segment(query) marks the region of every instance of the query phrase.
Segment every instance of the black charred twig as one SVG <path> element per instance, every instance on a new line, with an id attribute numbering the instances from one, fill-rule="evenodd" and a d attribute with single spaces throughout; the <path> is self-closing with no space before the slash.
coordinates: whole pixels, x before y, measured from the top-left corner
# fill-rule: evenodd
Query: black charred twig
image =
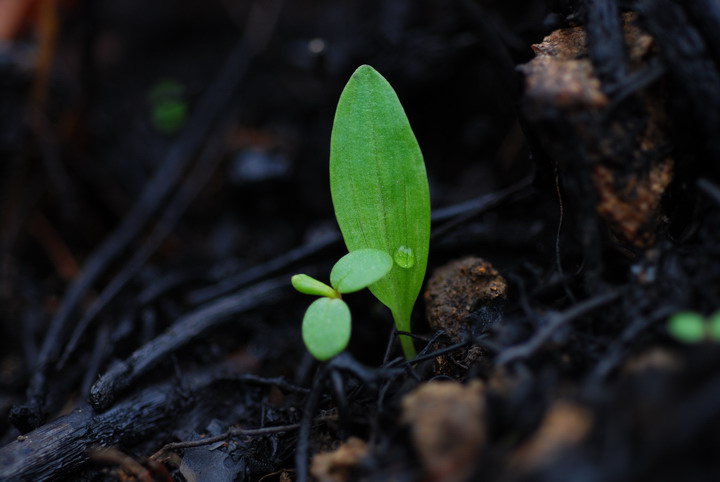
<path id="1" fill-rule="evenodd" d="M 241 374 L 234 376 L 226 376 L 218 377 L 218 379 L 238 381 L 250 384 L 254 384 L 262 386 L 273 386 L 290 393 L 299 393 L 306 394 L 310 392 L 309 389 L 287 382 L 283 377 L 274 377 L 270 378 L 258 376 L 253 374 Z"/>
<path id="2" fill-rule="evenodd" d="M 309 441 L 313 418 L 319 404 L 322 395 L 327 373 L 327 365 L 323 365 L 317 370 L 311 391 L 306 401 L 302 417 L 300 424 L 296 448 L 295 463 L 297 482 L 307 482 L 309 475 Z"/>
<path id="3" fill-rule="evenodd" d="M 338 417 L 343 428 L 349 423 L 350 417 L 350 408 L 344 379 L 341 372 L 337 370 L 330 370 L 330 385 L 332 390 L 333 398 L 337 407 Z M 340 438 L 345 438 L 342 434 Z"/>
<path id="4" fill-rule="evenodd" d="M 599 295 L 576 304 L 564 312 L 559 313 L 555 312 L 548 315 L 548 321 L 527 341 L 521 344 L 512 346 L 500 352 L 496 360 L 496 365 L 504 365 L 512 362 L 530 357 L 535 353 L 563 326 L 581 316 L 591 311 L 607 304 L 617 299 L 620 295 L 620 291 L 611 291 L 606 293 Z"/>
<path id="5" fill-rule="evenodd" d="M 623 29 L 620 14 L 616 0 L 585 0 L 587 12 L 587 25 L 586 29 L 588 53 L 595 69 L 602 83 L 603 90 L 609 91 L 626 77 L 628 69 L 628 62 L 623 35 Z"/>
<path id="6" fill-rule="evenodd" d="M 100 411 L 108 408 L 121 392 L 133 384 L 137 379 L 166 358 L 175 351 L 210 329 L 218 326 L 227 321 L 229 317 L 255 308 L 261 304 L 276 300 L 287 286 L 287 281 L 284 277 L 280 279 L 274 279 L 261 283 L 238 294 L 226 297 L 204 306 L 182 317 L 167 331 L 135 351 L 128 359 L 110 368 L 91 388 L 90 401 L 94 408 Z"/>
<path id="7" fill-rule="evenodd" d="M 453 220 L 458 217 L 464 217 L 470 215 L 476 215 L 493 208 L 505 201 L 510 197 L 524 190 L 532 185 L 532 177 L 527 177 L 506 188 L 463 202 L 453 205 L 433 210 L 432 217 L 432 222 L 439 222 L 449 220 Z"/>
<path id="8" fill-rule="evenodd" d="M 319 252 L 339 242 L 341 238 L 339 232 L 335 232 L 318 241 L 312 242 L 289 251 L 267 262 L 249 269 L 217 283 L 190 293 L 189 301 L 194 304 L 203 303 L 236 290 L 252 282 L 277 273 L 293 264 Z"/>
<path id="9" fill-rule="evenodd" d="M 529 189 L 532 183 L 532 178 L 527 177 L 506 188 L 500 190 L 480 197 L 475 199 L 444 208 L 433 210 L 432 219 L 434 223 L 448 219 L 448 222 L 433 230 L 431 234 L 431 240 L 434 240 L 445 235 L 459 225 L 474 217 L 495 207 L 502 203 L 514 195 L 518 194 L 527 189 Z"/>
<path id="10" fill-rule="evenodd" d="M 444 335 L 444 331 L 440 330 L 434 334 L 418 356 L 409 362 L 402 357 L 394 359 L 382 365 L 386 369 L 391 369 L 400 370 L 400 368 L 394 368 L 401 364 L 403 372 L 404 370 L 417 381 L 420 382 L 421 378 L 415 371 L 413 366 L 418 363 L 433 359 L 440 356 L 456 351 L 461 350 L 471 344 L 471 340 L 452 345 L 430 352 L 427 351 L 438 339 Z M 377 405 L 379 414 L 383 411 L 386 397 L 393 383 L 395 377 L 387 379 L 378 392 Z"/>
<path id="11" fill-rule="evenodd" d="M 168 443 L 157 452 L 150 457 L 150 459 L 158 460 L 165 454 L 170 451 L 191 448 L 199 447 L 219 442 L 235 437 L 241 437 L 264 436 L 296 430 L 299 428 L 300 424 L 291 424 L 287 425 L 267 427 L 256 429 L 243 429 L 236 427 L 232 427 L 225 432 L 219 435 L 195 440 L 179 442 Z"/>
<path id="12" fill-rule="evenodd" d="M 690 17 L 704 39 L 709 51 L 712 53 L 716 65 L 720 67 L 720 4 L 715 0 L 683 0 L 682 5 Z"/>
<path id="13" fill-rule="evenodd" d="M 677 310 L 672 306 L 667 306 L 661 308 L 649 316 L 636 318 L 627 326 L 602 359 L 597 365 L 594 371 L 588 380 L 588 385 L 591 390 L 597 390 L 599 386 L 598 382 L 604 382 L 626 358 L 630 345 L 637 340 L 640 333 L 659 321 L 666 319 Z"/>
<path id="14" fill-rule="evenodd" d="M 427 355 L 429 351 L 433 348 L 435 343 L 441 338 L 446 335 L 445 331 L 441 329 L 436 331 L 428 341 L 423 349 L 419 352 L 417 356 L 419 357 Z"/>
<path id="15" fill-rule="evenodd" d="M 384 365 L 384 368 L 393 368 L 399 365 L 403 365 L 407 369 L 412 372 L 412 366 L 417 363 L 432 359 L 442 355 L 456 351 L 466 347 L 472 343 L 470 340 L 461 342 L 431 351 L 428 350 L 445 334 L 443 330 L 437 330 L 427 342 L 426 345 L 416 357 L 409 361 L 402 358 L 398 358 L 389 362 Z M 410 335 L 410 332 L 398 332 L 401 333 Z"/>
<path id="16" fill-rule="evenodd" d="M 343 352 L 328 363 L 331 369 L 349 372 L 365 383 L 373 385 L 379 381 L 392 378 L 403 373 L 404 369 L 387 366 L 376 368 L 367 367 L 356 360 L 348 353 Z"/>
<path id="17" fill-rule="evenodd" d="M 616 115 L 618 108 L 622 106 L 624 102 L 661 79 L 666 73 L 666 67 L 657 59 L 651 59 L 646 67 L 636 72 L 630 74 L 614 86 L 614 89 L 610 89 L 608 93 L 611 97 L 608 107 L 608 117 Z"/>
<path id="18" fill-rule="evenodd" d="M 383 358 L 383 366 L 387 364 L 389 360 L 392 353 L 392 350 L 395 344 L 396 336 L 396 330 L 393 324 L 388 340 Z"/>
<path id="19" fill-rule="evenodd" d="M 167 237 L 189 205 L 209 179 L 222 158 L 219 152 L 220 143 L 217 139 L 224 140 L 224 135 L 216 136 L 215 140 L 208 144 L 200 158 L 179 189 L 168 204 L 155 229 L 139 250 L 138 249 L 86 312 L 76 326 L 60 359 L 59 364 L 61 368 L 75 349 L 83 334 L 89 325 L 108 304 L 137 273 Z"/>
<path id="20" fill-rule="evenodd" d="M 445 347 L 423 355 L 415 357 L 415 358 L 407 363 L 408 365 L 432 359 L 445 354 L 460 350 L 470 345 L 472 341 L 467 341 Z"/>
<path id="21" fill-rule="evenodd" d="M 89 459 L 88 448 L 95 446 L 111 446 L 136 440 L 166 429 L 168 423 L 176 423 L 179 416 L 189 409 L 196 400 L 185 391 L 177 390 L 174 383 L 161 383 L 153 386 L 131 397 L 102 414 L 97 414 L 89 407 L 77 410 L 23 436 L 0 449 L 0 480 L 46 480 L 56 478 L 62 474 L 78 468 Z M 215 381 L 212 377 L 202 373 L 194 377 L 186 377 L 191 393 L 203 393 Z"/>
<path id="22" fill-rule="evenodd" d="M 95 337 L 90 357 L 86 365 L 80 391 L 82 398 L 86 397 L 100 372 L 103 368 L 103 361 L 110 349 L 111 332 L 110 323 L 106 321 L 98 327 Z"/>
<path id="23" fill-rule="evenodd" d="M 666 65 L 669 76 L 673 81 L 670 96 L 677 115 L 686 114 L 691 122 L 683 122 L 686 136 L 695 141 L 683 147 L 693 150 L 698 157 L 711 157 L 703 162 L 716 163 L 720 161 L 720 144 L 715 140 L 720 129 L 720 72 L 712 60 L 703 38 L 683 10 L 677 3 L 667 0 L 646 0 L 640 4 L 640 11 L 644 24 L 656 41 L 659 54 Z"/>
<path id="24" fill-rule="evenodd" d="M 720 187 L 714 183 L 707 179 L 702 178 L 697 181 L 697 186 L 717 204 L 720 205 Z"/>
<path id="25" fill-rule="evenodd" d="M 80 467 L 91 458 L 87 448 L 94 447 L 108 447 L 136 441 L 164 431 L 176 425 L 181 417 L 196 408 L 204 400 L 210 402 L 206 394 L 215 384 L 230 380 L 266 386 L 275 386 L 286 392 L 307 393 L 307 389 L 293 385 L 280 378 L 265 378 L 247 374 L 229 378 L 215 369 L 185 375 L 183 379 L 183 389 L 178 389 L 177 382 L 168 382 L 156 384 L 124 400 L 104 413 L 96 413 L 89 406 L 79 409 L 23 436 L 0 449 L 0 480 L 43 480 L 54 479 Z M 250 430 L 230 429 L 227 436 L 260 436 L 297 429 L 297 424 L 280 427 L 268 427 Z M 334 418 L 334 414 L 315 418 L 316 423 Z M 213 443 L 204 439 L 192 443 Z M 240 389 L 234 393 L 242 394 L 244 390 Z"/>
<path id="26" fill-rule="evenodd" d="M 164 274 L 158 279 L 153 281 L 154 282 L 138 293 L 137 298 L 137 307 L 140 308 L 151 303 L 168 292 L 199 278 L 201 274 L 196 270 L 180 270 L 178 271 L 171 271 Z"/>

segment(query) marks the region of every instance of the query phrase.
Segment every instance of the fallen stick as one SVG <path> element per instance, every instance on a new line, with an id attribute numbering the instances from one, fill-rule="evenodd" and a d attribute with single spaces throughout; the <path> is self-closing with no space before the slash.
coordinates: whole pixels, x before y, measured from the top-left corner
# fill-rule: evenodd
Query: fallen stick
<path id="1" fill-rule="evenodd" d="M 106 447 L 133 441 L 151 435 L 165 428 L 168 422 L 176 421 L 196 400 L 179 390 L 174 383 L 162 383 L 147 389 L 129 398 L 102 414 L 98 414 L 89 407 L 78 409 L 19 438 L 0 449 L 0 480 L 46 480 L 78 468 L 89 459 L 88 450 L 95 447 Z M 196 377 L 194 391 L 207 388 L 209 377 Z M 206 383 L 198 383 L 197 378 L 204 378 Z"/>
<path id="2" fill-rule="evenodd" d="M 307 394 L 308 390 L 290 383 L 279 377 L 269 378 L 260 377 L 252 374 L 226 375 L 225 368 L 214 368 L 190 374 L 184 377 L 181 383 L 176 381 L 157 384 L 127 398 L 103 413 L 97 413 L 90 407 L 84 407 L 45 425 L 0 448 L 0 480 L 28 480 L 39 481 L 52 479 L 77 469 L 90 460 L 94 449 L 134 443 L 176 427 L 181 417 L 191 417 L 191 411 L 198 408 L 203 401 L 212 401 L 208 394 L 214 384 L 221 386 L 229 381 L 239 382 L 243 385 L 274 386 L 287 393 Z M 226 432 L 233 436 L 262 436 L 281 431 L 294 430 L 294 426 L 253 429 L 232 428 Z M 194 445 L 181 442 L 166 445 L 162 451 Z M 235 393 L 241 399 L 244 390 L 238 389 Z M 316 419 L 320 422 L 333 417 L 328 416 Z"/>
<path id="3" fill-rule="evenodd" d="M 175 351 L 209 330 L 227 321 L 229 317 L 247 311 L 272 300 L 277 300 L 280 290 L 288 291 L 288 279 L 284 277 L 270 280 L 251 287 L 235 295 L 228 296 L 207 304 L 183 316 L 165 332 L 139 348 L 127 359 L 111 367 L 92 387 L 90 393 L 90 404 L 99 411 L 109 408 L 120 393 L 129 387 L 140 377 Z"/>

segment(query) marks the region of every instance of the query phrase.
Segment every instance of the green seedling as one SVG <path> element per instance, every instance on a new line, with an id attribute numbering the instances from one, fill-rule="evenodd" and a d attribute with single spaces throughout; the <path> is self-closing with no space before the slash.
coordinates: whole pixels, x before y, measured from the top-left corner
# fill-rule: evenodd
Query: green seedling
<path id="1" fill-rule="evenodd" d="M 332 358 L 344 350 L 349 342 L 351 330 L 351 314 L 348 306 L 341 298 L 343 294 L 351 293 L 364 289 L 386 276 L 393 266 L 393 259 L 383 251 L 372 249 L 360 249 L 347 254 L 338 261 L 331 270 L 330 279 L 330 286 L 305 274 L 294 275 L 291 279 L 292 286 L 302 293 L 321 297 L 310 305 L 303 318 L 302 331 L 303 340 L 307 348 L 314 357 L 322 361 Z"/>
<path id="2" fill-rule="evenodd" d="M 371 292 L 391 310 L 397 330 L 411 332 L 411 313 L 424 279 L 428 259 L 430 227 L 430 205 L 428 181 L 421 151 L 399 99 L 390 84 L 372 67 L 365 65 L 355 71 L 342 93 L 338 104 L 332 132 L 330 159 L 330 185 L 335 214 L 346 245 L 350 252 L 363 249 L 375 249 L 389 254 L 393 260 L 392 268 L 387 275 L 369 286 Z M 400 336 L 405 357 L 409 359 L 416 355 L 411 337 Z"/>
<path id="3" fill-rule="evenodd" d="M 187 104 L 184 99 L 184 88 L 182 84 L 172 80 L 165 80 L 157 83 L 148 95 L 148 99 L 151 106 L 151 121 L 155 129 L 164 134 L 171 135 L 177 134 L 186 123 L 188 113 L 187 108 Z"/>
<path id="4" fill-rule="evenodd" d="M 368 287 L 373 294 L 391 310 L 397 329 L 409 333 L 412 310 L 422 285 L 427 265 L 430 229 L 430 205 L 428 181 L 421 152 L 399 99 L 390 84 L 373 68 L 365 65 L 357 68 L 340 96 L 332 131 L 330 159 L 330 185 L 335 214 L 349 253 L 334 266 L 330 276 L 331 286 L 303 274 L 292 277 L 292 285 L 301 293 L 322 296 L 308 308 L 303 321 L 303 339 L 309 351 L 319 360 L 326 360 L 343 351 L 349 342 L 351 321 L 350 311 L 340 295 Z M 411 339 L 403 334 L 400 338 L 405 356 L 409 359 L 415 356 L 415 349 Z"/>
<path id="5" fill-rule="evenodd" d="M 701 314 L 694 312 L 679 312 L 670 317 L 667 324 L 668 332 L 677 339 L 685 343 L 698 343 L 706 341 L 720 341 L 720 312 L 716 313 L 706 320 Z"/>

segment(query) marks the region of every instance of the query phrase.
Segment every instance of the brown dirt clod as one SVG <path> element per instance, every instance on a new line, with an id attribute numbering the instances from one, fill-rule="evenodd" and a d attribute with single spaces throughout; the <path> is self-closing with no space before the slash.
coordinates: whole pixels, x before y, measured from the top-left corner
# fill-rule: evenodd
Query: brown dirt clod
<path id="1" fill-rule="evenodd" d="M 310 473 L 315 480 L 322 482 L 343 482 L 348 480 L 351 469 L 357 465 L 360 460 L 366 456 L 368 450 L 367 445 L 364 441 L 356 437 L 350 437 L 347 441 L 342 443 L 335 451 L 319 453 L 314 456 L 311 464 Z"/>
<path id="2" fill-rule="evenodd" d="M 566 400 L 558 400 L 552 404 L 546 413 L 540 426 L 532 437 L 518 449 L 511 459 L 511 464 L 522 471 L 535 469 L 551 462 L 561 454 L 565 449 L 578 444 L 584 440 L 591 430 L 593 422 L 592 415 L 588 409 L 574 402 Z"/>
<path id="3" fill-rule="evenodd" d="M 430 477 L 430 480 L 448 482 L 467 480 L 475 466 L 477 454 L 482 450 L 486 441 L 484 383 L 475 379 L 468 386 L 453 382 L 431 382 L 423 385 L 404 397 L 402 404 L 403 409 L 402 420 L 411 427 L 413 443 Z"/>
<path id="4" fill-rule="evenodd" d="M 478 257 L 467 257 L 449 263 L 437 269 L 431 277 L 424 295 L 428 320 L 431 327 L 437 330 L 443 329 L 450 339 L 456 342 L 460 341 L 463 333 L 467 328 L 467 317 L 473 311 L 500 298 L 505 298 L 508 283 L 490 263 Z"/>

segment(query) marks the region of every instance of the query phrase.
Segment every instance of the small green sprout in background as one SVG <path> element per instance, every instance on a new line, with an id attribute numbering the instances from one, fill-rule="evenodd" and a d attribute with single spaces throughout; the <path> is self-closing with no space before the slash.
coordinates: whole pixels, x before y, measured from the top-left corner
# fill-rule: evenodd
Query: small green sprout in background
<path id="1" fill-rule="evenodd" d="M 430 225 L 430 202 L 428 181 L 421 151 L 399 99 L 390 84 L 372 67 L 365 65 L 357 68 L 340 96 L 332 131 L 330 161 L 330 182 L 335 214 L 349 252 L 369 248 L 380 250 L 392 256 L 394 264 L 388 275 L 369 287 L 372 293 L 391 310 L 397 330 L 410 332 L 412 310 L 422 285 L 426 270 L 429 247 Z M 406 359 L 414 357 L 416 352 L 411 337 L 401 335 L 400 339 Z"/>
<path id="2" fill-rule="evenodd" d="M 148 98 L 151 108 L 151 121 L 154 128 L 160 132 L 167 135 L 177 134 L 185 124 L 187 120 L 187 104 L 183 98 L 184 92 L 184 88 L 182 84 L 173 80 L 165 80 L 156 83 L 150 92 Z"/>
<path id="3" fill-rule="evenodd" d="M 341 295 L 362 290 L 386 276 L 392 267 L 393 260 L 386 252 L 373 249 L 361 249 L 349 253 L 340 259 L 331 270 L 330 279 L 331 287 L 305 274 L 294 275 L 291 279 L 292 286 L 301 293 L 323 297 L 311 303 L 304 316 L 302 327 L 302 337 L 307 348 L 314 357 L 322 361 L 332 358 L 344 350 L 349 342 L 351 329 L 351 315 L 348 305 L 341 299 Z"/>
<path id="4" fill-rule="evenodd" d="M 720 312 L 715 313 L 708 320 L 700 314 L 695 312 L 678 312 L 669 318 L 667 325 L 668 332 L 677 339 L 685 343 L 698 343 L 706 341 L 720 341 Z"/>

